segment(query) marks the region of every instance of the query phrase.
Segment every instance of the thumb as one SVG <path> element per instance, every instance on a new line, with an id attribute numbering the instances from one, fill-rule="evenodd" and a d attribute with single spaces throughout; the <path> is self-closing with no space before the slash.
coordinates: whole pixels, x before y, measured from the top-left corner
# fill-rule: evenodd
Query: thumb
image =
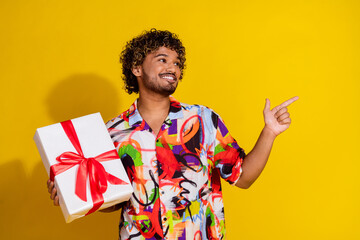
<path id="1" fill-rule="evenodd" d="M 265 108 L 264 106 L 264 111 L 270 111 L 270 100 L 267 98 L 266 97 Z"/>

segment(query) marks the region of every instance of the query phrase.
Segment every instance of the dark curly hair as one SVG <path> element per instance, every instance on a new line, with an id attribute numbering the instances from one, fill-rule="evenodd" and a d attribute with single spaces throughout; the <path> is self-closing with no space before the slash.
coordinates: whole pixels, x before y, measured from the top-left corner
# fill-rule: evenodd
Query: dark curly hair
<path id="1" fill-rule="evenodd" d="M 139 92 L 139 88 L 137 78 L 133 75 L 132 70 L 133 68 L 142 64 L 146 56 L 150 53 L 154 51 L 163 46 L 177 52 L 180 62 L 179 66 L 181 71 L 180 80 L 182 79 L 183 75 L 183 71 L 185 68 L 185 63 L 186 59 L 185 54 L 185 48 L 182 44 L 177 35 L 166 30 L 165 31 L 159 30 L 153 28 L 148 31 L 145 31 L 140 35 L 134 38 L 127 43 L 125 47 L 120 56 L 120 61 L 122 64 L 123 79 L 125 83 L 125 88 L 126 92 L 130 94 L 134 92 L 137 93 Z"/>

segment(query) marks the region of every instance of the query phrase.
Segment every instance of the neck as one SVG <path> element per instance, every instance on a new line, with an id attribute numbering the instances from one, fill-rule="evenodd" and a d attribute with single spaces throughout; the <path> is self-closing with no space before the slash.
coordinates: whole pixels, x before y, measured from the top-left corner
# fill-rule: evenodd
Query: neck
<path id="1" fill-rule="evenodd" d="M 137 103 L 137 107 L 140 113 L 144 118 L 144 116 L 161 115 L 167 115 L 169 111 L 170 107 L 170 101 L 169 96 L 153 95 L 149 95 L 145 94 L 146 96 L 145 95 L 140 93 L 139 98 Z"/>
<path id="2" fill-rule="evenodd" d="M 153 95 L 145 96 L 140 93 L 139 99 L 137 103 L 138 105 L 137 107 L 139 112 L 141 116 L 150 127 L 155 135 L 157 136 L 160 130 L 162 125 L 166 118 L 169 112 L 170 106 L 170 101 L 169 96 L 163 96 Z"/>

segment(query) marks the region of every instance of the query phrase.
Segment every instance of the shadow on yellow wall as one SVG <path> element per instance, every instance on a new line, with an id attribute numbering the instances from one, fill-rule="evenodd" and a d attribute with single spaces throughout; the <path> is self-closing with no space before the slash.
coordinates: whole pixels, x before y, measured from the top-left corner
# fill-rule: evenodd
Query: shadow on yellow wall
<path id="1" fill-rule="evenodd" d="M 60 82 L 50 91 L 48 96 L 45 100 L 48 110 L 49 116 L 53 119 L 55 123 L 100 111 L 105 122 L 116 115 L 116 111 L 119 106 L 119 97 L 115 86 L 106 79 L 95 74 L 76 74 L 69 77 Z"/>
<path id="2" fill-rule="evenodd" d="M 69 224 L 65 223 L 60 208 L 52 206 L 52 202 L 46 189 L 46 184 L 47 176 L 43 165 L 39 162 L 34 169 L 31 175 L 27 177 L 20 160 L 16 159 L 1 166 L 0 171 L 1 176 L 14 176 L 6 180 L 1 177 L 0 188 L 1 193 L 6 193 L 6 196 L 1 198 L 6 202 L 7 207 L 12 211 L 3 211 L 1 217 L 3 221 L 14 223 L 13 224 L 4 224 L 12 229 L 4 229 L 0 235 L 2 235 L 1 239 L 21 239 L 26 235 L 28 239 L 67 239 L 71 240 L 80 239 L 99 239 L 103 237 L 106 239 L 116 239 L 117 233 L 117 226 L 120 212 L 108 214 L 104 213 L 96 213 L 77 220 Z M 8 172 L 17 173 L 9 175 Z"/>
<path id="3" fill-rule="evenodd" d="M 2 211 L 0 221 L 1 228 L 0 239 L 21 239 L 25 236 L 29 239 L 70 239 L 116 239 L 118 231 L 119 212 L 112 213 L 108 214 L 104 213 L 95 213 L 75 221 L 69 224 L 65 223 L 60 207 L 54 207 L 47 191 L 46 182 L 48 178 L 46 172 L 39 156 L 30 151 L 27 153 L 28 159 L 15 159 L 9 160 L 4 164 L 0 165 L 0 176 L 7 176 L 7 178 L 0 178 L 0 191 L 2 195 L 0 205 L 6 206 L 7 210 Z M 48 114 L 54 123 L 100 111 L 105 121 L 118 115 L 119 99 L 116 89 L 109 81 L 104 78 L 94 74 L 77 74 L 69 77 L 58 83 L 49 93 L 45 100 L 45 105 L 48 110 Z M 32 173 L 28 174 L 23 163 L 31 161 L 35 163 Z M 5 226 L 9 226 L 6 230 Z M 33 147 L 35 150 L 35 143 Z"/>

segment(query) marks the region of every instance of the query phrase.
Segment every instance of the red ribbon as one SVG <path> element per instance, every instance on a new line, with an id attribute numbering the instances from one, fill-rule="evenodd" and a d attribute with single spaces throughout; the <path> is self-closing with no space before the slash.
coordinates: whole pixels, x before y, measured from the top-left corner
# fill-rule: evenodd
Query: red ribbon
<path id="1" fill-rule="evenodd" d="M 99 209 L 104 202 L 103 195 L 107 189 L 107 184 L 108 180 L 111 184 L 118 185 L 123 185 L 128 183 L 108 173 L 104 168 L 100 162 L 112 160 L 119 158 L 117 151 L 115 149 L 101 154 L 92 158 L 85 158 L 83 153 L 74 127 L 70 119 L 69 121 L 60 122 L 67 136 L 73 145 L 77 152 L 78 153 L 70 152 L 65 152 L 56 158 L 59 163 L 51 166 L 50 171 L 50 178 L 53 182 L 55 176 L 77 165 L 79 165 L 76 178 L 75 194 L 84 201 L 87 201 L 86 194 L 86 188 L 87 174 L 89 177 L 91 195 L 93 202 L 93 208 L 85 215 L 87 215 Z"/>

